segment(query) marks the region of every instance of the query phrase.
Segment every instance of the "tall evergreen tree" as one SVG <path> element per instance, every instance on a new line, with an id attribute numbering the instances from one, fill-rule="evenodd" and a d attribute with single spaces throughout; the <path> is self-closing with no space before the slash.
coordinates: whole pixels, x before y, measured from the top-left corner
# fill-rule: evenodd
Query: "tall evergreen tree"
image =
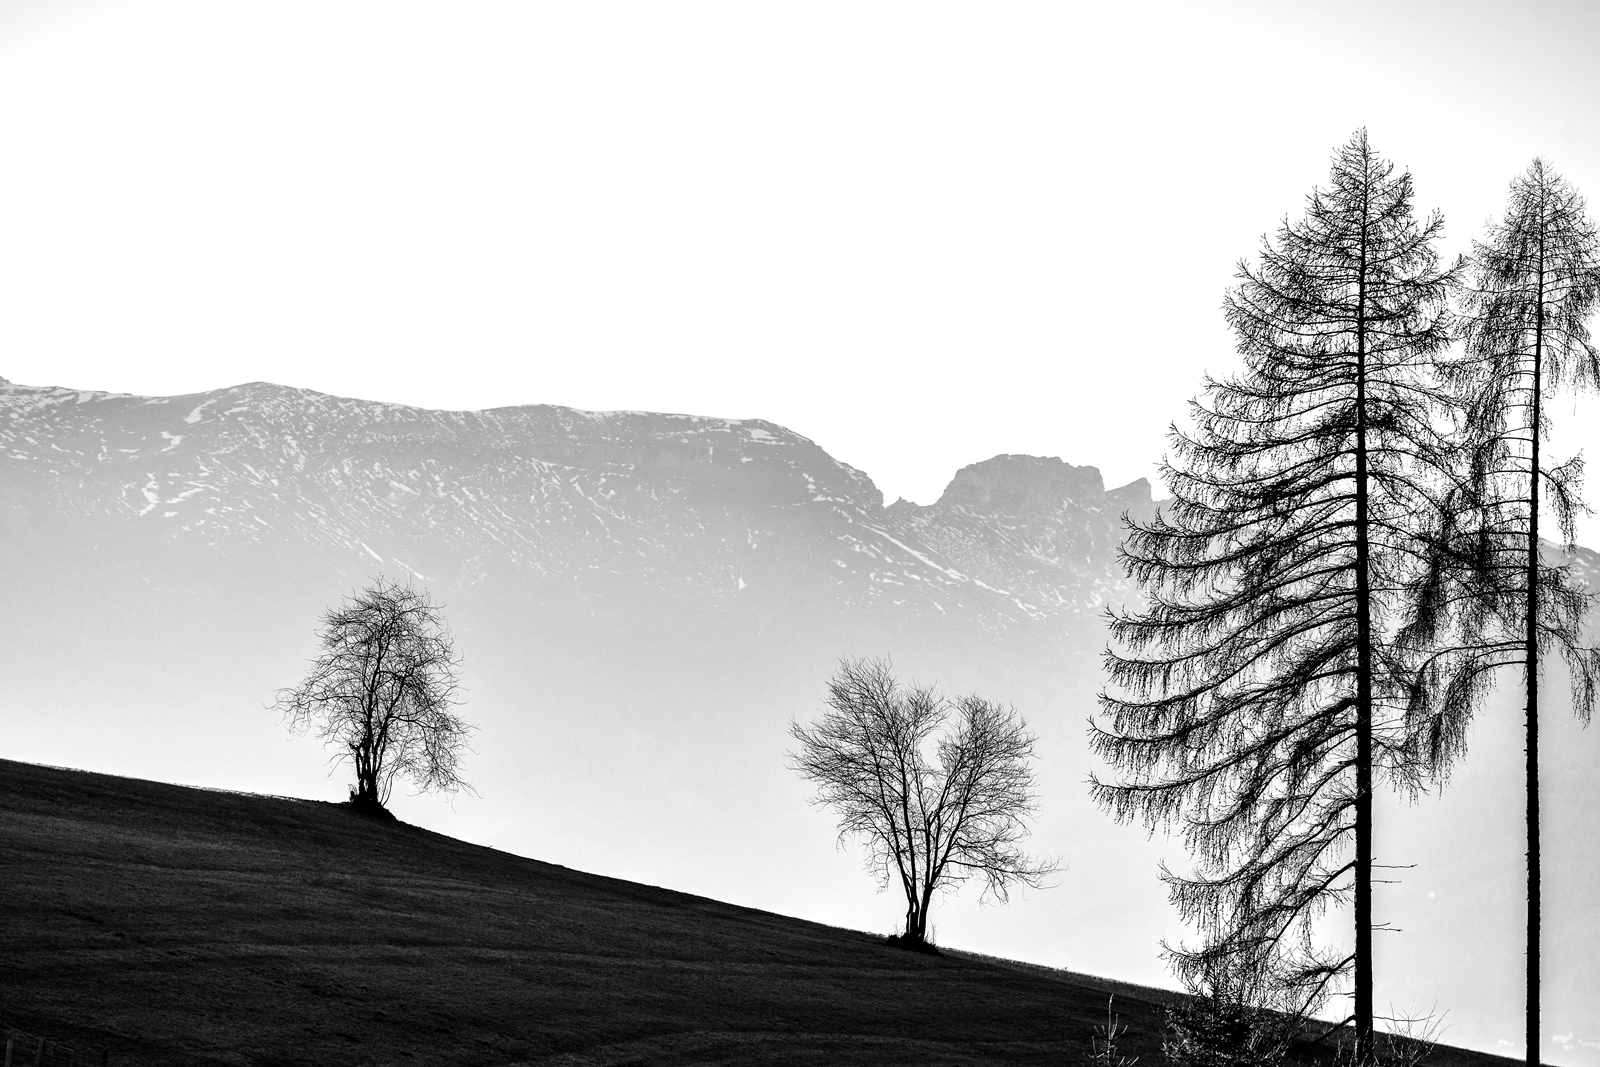
<path id="1" fill-rule="evenodd" d="M 1462 752 L 1471 713 L 1503 668 L 1522 667 L 1526 743 L 1527 897 L 1526 1054 L 1529 1065 L 1539 1063 L 1540 988 L 1539 689 L 1542 659 L 1558 648 L 1568 664 L 1575 710 L 1587 721 L 1595 700 L 1600 653 L 1581 644 L 1580 624 L 1588 598 L 1573 582 L 1563 562 L 1544 559 L 1540 533 L 1554 525 L 1570 550 L 1582 472 L 1580 459 L 1552 465 L 1542 451 L 1549 430 L 1548 397 L 1564 387 L 1600 388 L 1600 359 L 1585 325 L 1600 303 L 1600 240 L 1579 195 L 1539 158 L 1512 183 L 1507 213 L 1474 248 L 1460 325 L 1464 352 L 1441 368 L 1464 413 L 1461 481 L 1453 503 L 1444 513 L 1443 548 L 1421 601 L 1417 643 L 1442 648 L 1426 665 L 1437 699 L 1418 709 L 1415 737 L 1426 741 L 1428 758 L 1441 769 Z"/>
<path id="2" fill-rule="evenodd" d="M 1373 792 L 1380 783 L 1416 784 L 1404 733 L 1412 689 L 1394 640 L 1423 547 L 1416 525 L 1435 508 L 1427 477 L 1439 454 L 1430 366 L 1450 340 L 1445 306 L 1452 279 L 1433 248 L 1443 222 L 1413 217 L 1411 178 L 1376 156 L 1363 129 L 1335 154 L 1330 186 L 1312 192 L 1304 219 L 1284 223 L 1254 269 L 1243 263 L 1224 305 L 1245 368 L 1231 379 L 1207 379 L 1204 397 L 1193 404 L 1194 432 L 1171 431 L 1175 456 L 1163 468 L 1173 500 L 1151 524 L 1132 526 L 1124 561 L 1149 598 L 1147 608 L 1112 618 L 1104 722 L 1096 724 L 1092 743 L 1120 780 L 1092 782 L 1094 796 L 1119 819 L 1181 825 L 1196 868 L 1190 877 L 1163 870 L 1176 905 L 1203 933 L 1199 946 L 1168 950 L 1180 977 L 1192 982 L 1211 970 L 1256 969 L 1295 991 L 1307 1011 L 1349 979 L 1358 1063 L 1372 1056 Z M 1354 946 L 1347 952 L 1316 944 L 1312 923 L 1330 904 L 1353 902 Z"/>

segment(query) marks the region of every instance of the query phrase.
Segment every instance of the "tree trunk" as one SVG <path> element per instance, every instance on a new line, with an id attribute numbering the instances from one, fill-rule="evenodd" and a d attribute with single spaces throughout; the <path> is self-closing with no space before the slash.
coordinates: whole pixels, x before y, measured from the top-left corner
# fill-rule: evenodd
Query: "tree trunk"
<path id="1" fill-rule="evenodd" d="M 1367 368 L 1365 303 L 1366 273 L 1365 250 L 1366 236 L 1363 222 L 1362 249 L 1357 298 L 1356 499 L 1357 705 L 1356 709 L 1355 886 L 1355 951 L 1353 1009 L 1357 1045 L 1356 1064 L 1367 1067 L 1373 1059 L 1372 882 L 1373 854 L 1372 777 L 1373 751 L 1372 727 L 1373 672 L 1370 571 L 1366 383 Z"/>
<path id="2" fill-rule="evenodd" d="M 1527 932 L 1525 1041 L 1527 1065 L 1538 1067 L 1540 1060 L 1540 1007 L 1541 929 L 1538 682 L 1539 677 L 1538 600 L 1540 475 L 1539 458 L 1542 393 L 1542 357 L 1544 294 L 1544 249 L 1541 231 L 1533 356 L 1530 441 L 1529 532 L 1526 580 L 1525 682 L 1527 866 Z M 1544 204 L 1540 203 L 1540 226 L 1544 226 Z"/>
<path id="3" fill-rule="evenodd" d="M 355 754 L 355 766 L 357 779 L 356 788 L 352 794 L 352 801 L 359 807 L 374 809 L 382 806 L 378 796 L 377 773 L 376 761 L 369 745 L 363 745 Z"/>
<path id="4" fill-rule="evenodd" d="M 934 887 L 933 877 L 930 875 L 924 887 L 920 907 L 921 939 L 923 943 L 927 943 L 927 930 L 929 914 L 931 909 L 931 898 Z"/>

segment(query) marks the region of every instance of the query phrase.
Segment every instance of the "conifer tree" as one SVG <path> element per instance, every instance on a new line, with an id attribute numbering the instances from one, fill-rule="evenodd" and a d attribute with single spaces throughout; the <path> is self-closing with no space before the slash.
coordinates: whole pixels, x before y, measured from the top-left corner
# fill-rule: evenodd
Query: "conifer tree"
<path id="1" fill-rule="evenodd" d="M 1411 177 L 1376 156 L 1363 129 L 1335 153 L 1330 186 L 1312 192 L 1304 219 L 1283 224 L 1254 269 L 1243 263 L 1224 307 L 1245 367 L 1234 377 L 1207 380 L 1203 398 L 1193 403 L 1193 432 L 1172 431 L 1173 456 L 1163 467 L 1173 499 L 1149 525 L 1131 525 L 1124 562 L 1149 599 L 1144 610 L 1112 617 L 1104 720 L 1094 725 L 1093 746 L 1120 774 L 1090 786 L 1099 802 L 1120 819 L 1181 826 L 1196 869 L 1188 877 L 1164 870 L 1173 901 L 1203 935 L 1197 947 L 1168 949 L 1179 976 L 1190 983 L 1212 970 L 1254 970 L 1294 993 L 1303 1011 L 1313 1009 L 1342 981 L 1351 983 L 1357 1063 L 1372 1059 L 1373 793 L 1381 783 L 1415 787 L 1417 770 L 1404 734 L 1413 685 L 1396 639 L 1423 544 L 1417 526 L 1436 509 L 1428 478 L 1439 457 L 1431 365 L 1450 340 L 1445 307 L 1452 276 L 1433 249 L 1443 221 L 1413 217 Z M 1354 943 L 1349 952 L 1316 943 L 1312 922 L 1332 904 L 1353 903 Z"/>
<path id="2" fill-rule="evenodd" d="M 1504 668 L 1521 667 L 1526 740 L 1527 912 L 1526 1058 L 1530 1066 L 1539 1063 L 1540 988 L 1539 681 L 1545 654 L 1559 649 L 1569 668 L 1574 709 L 1587 721 L 1595 699 L 1600 653 L 1581 644 L 1580 626 L 1588 597 L 1575 585 L 1564 564 L 1541 556 L 1541 532 L 1555 526 L 1571 552 L 1574 513 L 1580 509 L 1581 459 L 1553 465 L 1542 451 L 1550 426 L 1547 398 L 1564 387 L 1600 388 L 1600 360 L 1585 325 L 1600 303 L 1600 240 L 1578 194 L 1539 158 L 1512 182 L 1507 213 L 1473 249 L 1461 321 L 1462 355 L 1441 367 L 1464 416 L 1459 487 L 1443 516 L 1442 550 L 1424 588 L 1414 641 L 1437 649 L 1426 663 L 1431 700 L 1416 710 L 1414 736 L 1426 745 L 1425 757 L 1442 772 L 1463 751 L 1470 714 Z"/>

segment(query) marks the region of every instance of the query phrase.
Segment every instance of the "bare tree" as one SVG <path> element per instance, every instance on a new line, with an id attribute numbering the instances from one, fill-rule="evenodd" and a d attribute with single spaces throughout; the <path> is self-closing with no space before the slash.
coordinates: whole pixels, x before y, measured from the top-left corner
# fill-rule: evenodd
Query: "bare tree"
<path id="1" fill-rule="evenodd" d="M 1193 875 L 1165 874 L 1182 916 L 1202 928 L 1202 944 L 1171 952 L 1180 977 L 1192 981 L 1213 967 L 1258 966 L 1298 992 L 1308 1011 L 1348 977 L 1359 1063 L 1373 1056 L 1373 796 L 1382 784 L 1414 789 L 1421 775 L 1404 742 L 1415 686 L 1394 634 L 1412 610 L 1409 583 L 1427 546 L 1422 529 L 1438 508 L 1431 489 L 1445 450 L 1433 424 L 1445 401 L 1432 382 L 1432 366 L 1450 340 L 1445 304 L 1454 272 L 1441 268 L 1434 246 L 1443 223 L 1412 214 L 1412 179 L 1376 155 L 1363 129 L 1336 153 L 1329 187 L 1312 192 L 1303 220 L 1284 223 L 1254 269 L 1244 263 L 1224 305 L 1245 369 L 1231 379 L 1209 380 L 1190 434 L 1172 433 L 1176 456 L 1163 472 L 1175 498 L 1153 522 L 1132 526 L 1123 559 L 1149 599 L 1146 608 L 1112 618 L 1104 719 L 1094 727 L 1093 746 L 1120 774 L 1092 785 L 1094 797 L 1120 819 L 1181 826 L 1196 865 Z M 1322 944 L 1316 921 L 1330 904 L 1353 903 L 1353 947 L 1348 952 Z"/>
<path id="2" fill-rule="evenodd" d="M 322 649 L 300 686 L 279 691 L 276 704 L 295 731 L 312 731 L 337 749 L 334 762 L 350 761 L 357 777 L 350 801 L 363 808 L 378 809 L 387 803 L 395 778 L 404 777 L 423 790 L 455 791 L 466 784 L 460 776 L 459 756 L 472 727 L 455 713 L 459 666 L 439 606 L 424 592 L 381 578 L 324 614 L 318 636 Z"/>
<path id="3" fill-rule="evenodd" d="M 828 685 L 827 710 L 809 729 L 792 722 L 790 731 L 802 748 L 791 756 L 791 767 L 819 787 L 816 801 L 840 813 L 840 839 L 857 838 L 868 846 L 868 868 L 877 875 L 881 889 L 897 881 L 907 901 L 905 943 L 926 945 L 928 913 L 935 890 L 949 891 L 972 876 L 984 879 L 984 896 L 1006 902 L 1012 884 L 1039 887 L 1056 864 L 1031 861 L 1020 849 L 1025 820 L 1036 808 L 1035 784 L 1030 763 L 1036 739 L 1013 710 L 971 694 L 949 702 L 928 686 L 901 687 L 884 660 L 845 659 Z"/>
<path id="4" fill-rule="evenodd" d="M 1527 906 L 1526 1063 L 1539 1063 L 1540 947 L 1539 681 L 1547 654 L 1559 651 L 1568 665 L 1574 711 L 1587 723 L 1600 681 L 1600 650 L 1582 644 L 1582 618 L 1591 601 L 1563 560 L 1546 561 L 1540 531 L 1558 530 L 1569 553 L 1575 536 L 1574 515 L 1581 511 L 1582 458 L 1554 464 L 1543 450 L 1551 425 L 1549 402 L 1563 387 L 1600 390 L 1600 353 L 1591 342 L 1588 323 L 1600 305 L 1600 233 L 1589 218 L 1582 197 L 1541 159 L 1513 181 L 1506 214 L 1473 249 L 1462 320 L 1463 355 L 1441 366 L 1466 416 L 1458 450 L 1465 475 L 1451 503 L 1416 633 L 1438 649 L 1426 665 L 1438 698 L 1419 708 L 1417 738 L 1426 741 L 1428 758 L 1443 769 L 1464 751 L 1472 714 L 1503 669 L 1521 667 L 1526 741 Z"/>

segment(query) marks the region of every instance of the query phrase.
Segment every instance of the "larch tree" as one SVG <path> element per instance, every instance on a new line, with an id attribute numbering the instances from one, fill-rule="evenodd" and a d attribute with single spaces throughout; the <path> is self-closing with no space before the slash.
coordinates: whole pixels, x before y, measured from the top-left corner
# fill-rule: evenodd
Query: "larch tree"
<path id="1" fill-rule="evenodd" d="M 1427 548 L 1418 529 L 1437 509 L 1431 480 L 1441 452 L 1432 364 L 1451 340 L 1446 306 L 1453 277 L 1434 250 L 1442 219 L 1413 217 L 1411 178 L 1374 154 L 1363 129 L 1335 153 L 1329 187 L 1311 192 L 1304 218 L 1282 225 L 1254 268 L 1243 262 L 1224 306 L 1244 368 L 1232 378 L 1208 379 L 1189 434 L 1172 429 L 1173 454 L 1162 469 L 1174 499 L 1147 525 L 1132 524 L 1123 561 L 1148 598 L 1144 608 L 1112 617 L 1102 718 L 1093 725 L 1093 746 L 1117 773 L 1090 783 L 1096 799 L 1120 819 L 1180 827 L 1194 863 L 1191 875 L 1162 871 L 1180 913 L 1202 932 L 1199 945 L 1167 949 L 1179 977 L 1194 986 L 1215 972 L 1265 975 L 1307 1012 L 1348 981 L 1358 1064 L 1373 1058 L 1373 795 L 1381 784 L 1415 788 L 1419 779 L 1405 731 L 1415 689 L 1410 661 L 1396 639 L 1410 612 L 1408 591 Z M 1353 904 L 1353 944 L 1348 950 L 1319 944 L 1312 924 L 1331 904 Z"/>
<path id="2" fill-rule="evenodd" d="M 1600 387 L 1600 359 L 1586 326 L 1600 304 L 1600 240 L 1581 197 L 1545 163 L 1538 158 L 1511 185 L 1507 214 L 1473 248 L 1460 319 L 1463 352 L 1441 368 L 1463 414 L 1456 491 L 1443 516 L 1441 546 L 1419 617 L 1419 646 L 1437 648 L 1427 662 L 1429 700 L 1416 710 L 1413 736 L 1425 744 L 1425 756 L 1442 774 L 1464 750 L 1468 721 L 1503 670 L 1521 668 L 1526 745 L 1527 909 L 1526 1056 L 1530 1066 L 1539 1063 L 1541 886 L 1540 881 L 1539 747 L 1540 681 L 1544 659 L 1558 650 L 1568 666 L 1574 710 L 1587 722 L 1595 702 L 1600 653 L 1582 644 L 1581 623 L 1589 600 L 1559 556 L 1546 557 L 1541 540 L 1553 527 L 1571 552 L 1574 514 L 1581 509 L 1581 459 L 1552 464 L 1544 450 L 1550 426 L 1549 398 L 1560 389 Z"/>

